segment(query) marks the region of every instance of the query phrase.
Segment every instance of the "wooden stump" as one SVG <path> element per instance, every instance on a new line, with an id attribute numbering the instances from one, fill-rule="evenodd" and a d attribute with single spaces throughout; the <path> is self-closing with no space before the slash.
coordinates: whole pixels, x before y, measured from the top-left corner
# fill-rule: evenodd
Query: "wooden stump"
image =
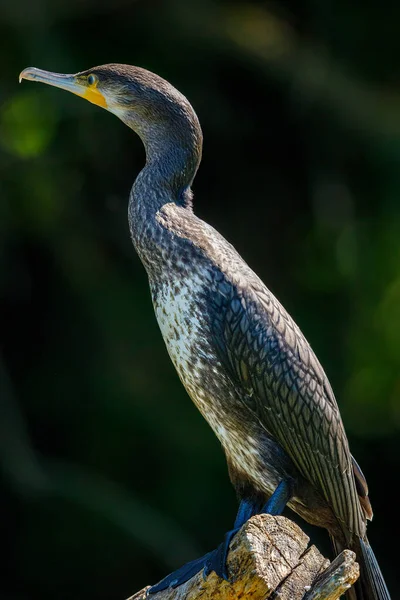
<path id="1" fill-rule="evenodd" d="M 168 589 L 146 597 L 152 600 L 243 600 L 264 600 L 272 597 L 276 600 L 336 600 L 358 579 L 359 569 L 353 552 L 345 550 L 330 564 L 314 546 L 308 547 L 309 539 L 295 523 L 281 516 L 259 515 L 253 517 L 244 525 L 231 542 L 227 563 L 230 582 L 222 580 L 213 572 L 204 581 L 202 571 L 176 589 Z M 149 585 L 132 596 L 127 600 L 145 600 Z"/>

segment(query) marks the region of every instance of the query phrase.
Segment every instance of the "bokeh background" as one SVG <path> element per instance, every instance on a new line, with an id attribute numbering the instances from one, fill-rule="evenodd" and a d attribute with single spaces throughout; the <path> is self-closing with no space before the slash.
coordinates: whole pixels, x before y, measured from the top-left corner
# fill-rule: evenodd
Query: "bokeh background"
<path id="1" fill-rule="evenodd" d="M 398 500 L 400 405 L 400 172 L 399 3 L 378 4 L 374 1 L 288 0 L 249 2 L 230 0 L 3 0 L 0 6 L 0 356 L 0 516 L 3 553 L 0 595 L 3 600 L 122 599 L 188 560 L 216 546 L 234 519 L 236 503 L 219 443 L 188 398 L 168 358 L 153 313 L 145 273 L 130 243 L 127 221 L 127 203 L 131 184 L 144 163 L 144 151 L 138 138 L 114 116 L 66 92 L 25 82 L 18 86 L 18 72 L 30 65 L 60 72 L 76 72 L 107 61 L 139 64 L 169 79 L 193 102 L 205 135 L 204 158 L 194 186 L 196 212 L 226 235 L 285 305 L 306 334 L 326 370 L 337 395 L 352 448 L 367 477 L 376 516 L 368 534 L 388 580 L 393 588 L 398 550 Z M 323 551 L 330 552 L 326 533 L 303 525 Z"/>

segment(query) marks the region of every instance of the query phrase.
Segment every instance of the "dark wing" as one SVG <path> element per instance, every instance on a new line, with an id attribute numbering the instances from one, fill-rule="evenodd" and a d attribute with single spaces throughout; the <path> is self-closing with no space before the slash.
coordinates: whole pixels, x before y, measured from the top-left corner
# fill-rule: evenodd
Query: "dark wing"
<path id="1" fill-rule="evenodd" d="M 243 402 L 251 397 L 252 405 L 247 407 L 254 412 L 263 426 L 284 448 L 302 475 L 311 482 L 323 495 L 346 530 L 362 536 L 365 529 L 365 521 L 359 501 L 353 470 L 353 463 L 343 425 L 332 389 L 320 364 L 302 333 L 285 310 L 255 275 L 250 281 L 246 273 L 246 284 L 232 284 L 216 270 L 210 300 L 214 305 L 213 331 L 220 358 L 235 382 L 250 393 L 243 395 Z"/>

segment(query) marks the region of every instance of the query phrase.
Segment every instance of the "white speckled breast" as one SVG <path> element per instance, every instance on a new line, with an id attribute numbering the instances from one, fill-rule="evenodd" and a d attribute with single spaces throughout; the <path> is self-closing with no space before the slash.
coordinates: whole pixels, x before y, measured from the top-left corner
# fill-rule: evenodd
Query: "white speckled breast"
<path id="1" fill-rule="evenodd" d="M 266 466 L 259 453 L 260 442 L 256 433 L 252 434 L 251 429 L 245 425 L 245 418 L 243 422 L 243 429 L 238 428 L 237 418 L 230 418 L 230 414 L 226 410 L 226 401 L 238 404 L 237 393 L 231 382 L 226 379 L 223 368 L 210 344 L 209 325 L 207 319 L 207 311 L 202 308 L 202 303 L 198 301 L 203 295 L 207 277 L 201 278 L 198 273 L 189 273 L 186 269 L 186 277 L 174 278 L 155 285 L 150 284 L 156 316 L 171 359 L 188 393 L 220 441 L 232 465 L 258 482 L 261 469 L 265 474 Z M 268 479 L 264 477 L 264 492 L 270 495 L 279 482 L 278 475 L 272 468 Z"/>
<path id="2" fill-rule="evenodd" d="M 157 319 L 159 325 L 171 359 L 184 385 L 197 405 L 201 405 L 205 395 L 202 384 L 204 361 L 217 361 L 215 354 L 210 348 L 205 335 L 206 325 L 204 315 L 195 299 L 200 297 L 203 292 L 204 283 L 197 274 L 177 279 L 173 278 L 157 285 L 157 294 L 153 293 L 153 286 L 151 285 L 154 306 Z"/>

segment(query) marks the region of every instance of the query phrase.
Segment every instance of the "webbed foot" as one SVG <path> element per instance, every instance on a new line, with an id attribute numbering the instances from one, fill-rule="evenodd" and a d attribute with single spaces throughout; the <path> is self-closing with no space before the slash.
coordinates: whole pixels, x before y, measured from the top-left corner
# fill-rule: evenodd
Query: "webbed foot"
<path id="1" fill-rule="evenodd" d="M 227 570 L 227 558 L 231 541 L 240 528 L 239 526 L 225 534 L 223 542 L 212 553 L 205 565 L 203 574 L 204 580 L 213 570 L 221 578 L 227 581 L 229 581 Z"/>
<path id="2" fill-rule="evenodd" d="M 234 528 L 225 534 L 223 542 L 214 550 L 206 554 L 202 557 L 189 562 L 160 581 L 160 582 L 148 589 L 147 594 L 150 595 L 168 588 L 175 588 L 185 583 L 202 570 L 204 579 L 213 571 L 222 579 L 229 580 L 227 570 L 227 558 L 231 541 L 242 525 L 252 516 L 256 514 L 268 513 L 274 515 L 278 515 L 282 513 L 284 508 L 291 497 L 293 486 L 291 480 L 282 480 L 266 504 L 261 508 L 259 504 L 250 500 L 242 500 L 235 521 Z"/>
<path id="3" fill-rule="evenodd" d="M 148 589 L 147 594 L 150 595 L 168 588 L 175 588 L 186 582 L 203 569 L 204 569 L 203 575 L 205 579 L 213 570 L 221 578 L 228 580 L 226 565 L 227 556 L 231 540 L 240 528 L 257 510 L 253 503 L 243 500 L 240 504 L 233 529 L 225 534 L 223 542 L 214 550 L 208 553 L 202 557 L 189 562 L 160 581 L 160 582 Z"/>
<path id="4" fill-rule="evenodd" d="M 168 588 L 175 588 L 186 582 L 203 569 L 216 551 L 216 550 L 206 554 L 202 557 L 191 561 L 187 563 L 175 571 L 164 578 L 158 583 L 147 590 L 147 594 L 150 595 Z"/>

